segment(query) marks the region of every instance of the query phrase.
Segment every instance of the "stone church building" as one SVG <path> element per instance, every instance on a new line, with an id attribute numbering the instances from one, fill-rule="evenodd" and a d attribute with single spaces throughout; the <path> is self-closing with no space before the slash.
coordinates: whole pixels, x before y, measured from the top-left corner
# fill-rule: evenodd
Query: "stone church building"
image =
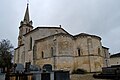
<path id="1" fill-rule="evenodd" d="M 32 21 L 30 20 L 29 13 L 28 4 L 26 10 L 25 15 L 23 21 L 20 22 L 19 32 L 18 41 L 18 46 L 15 50 L 14 57 L 14 63 L 21 63 L 25 65 L 26 62 L 31 62 L 31 64 L 36 65 L 37 65 L 42 68 L 44 64 L 51 64 L 54 71 L 55 70 L 69 70 L 71 71 L 79 69 L 83 69 L 89 72 L 92 72 L 101 71 L 101 68 L 104 67 L 109 66 L 109 53 L 108 48 L 102 46 L 101 39 L 99 36 L 83 33 L 81 33 L 77 35 L 72 35 L 70 34 L 60 26 L 52 27 L 38 27 L 34 29 L 33 24 L 32 26 Z"/>

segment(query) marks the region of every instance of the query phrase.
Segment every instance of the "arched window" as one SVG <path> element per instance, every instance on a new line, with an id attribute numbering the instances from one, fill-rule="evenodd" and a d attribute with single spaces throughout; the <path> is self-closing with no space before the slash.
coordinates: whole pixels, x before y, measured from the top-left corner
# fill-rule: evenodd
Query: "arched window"
<path id="1" fill-rule="evenodd" d="M 27 27 L 26 29 L 26 34 L 27 32 Z"/>
<path id="2" fill-rule="evenodd" d="M 51 47 L 51 57 L 53 57 L 53 47 Z"/>
<path id="3" fill-rule="evenodd" d="M 98 48 L 98 55 L 100 55 L 100 48 Z"/>
<path id="4" fill-rule="evenodd" d="M 32 50 L 32 37 L 30 37 L 30 50 Z"/>
<path id="5" fill-rule="evenodd" d="M 78 53 L 78 56 L 81 56 L 80 49 L 80 48 L 77 49 Z"/>
<path id="6" fill-rule="evenodd" d="M 107 55 L 106 50 L 104 50 L 105 58 L 107 58 Z"/>
<path id="7" fill-rule="evenodd" d="M 30 28 L 29 31 L 30 33 Z"/>
<path id="8" fill-rule="evenodd" d="M 42 51 L 41 57 L 44 58 L 44 52 Z"/>

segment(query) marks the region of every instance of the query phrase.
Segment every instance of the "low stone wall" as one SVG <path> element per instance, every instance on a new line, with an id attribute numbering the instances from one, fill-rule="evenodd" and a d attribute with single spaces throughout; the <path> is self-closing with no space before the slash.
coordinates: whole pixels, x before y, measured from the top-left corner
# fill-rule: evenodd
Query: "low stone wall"
<path id="1" fill-rule="evenodd" d="M 107 79 L 97 79 L 93 78 L 93 74 L 82 74 L 84 75 L 80 74 L 71 74 L 70 76 L 70 80 L 109 80 Z"/>

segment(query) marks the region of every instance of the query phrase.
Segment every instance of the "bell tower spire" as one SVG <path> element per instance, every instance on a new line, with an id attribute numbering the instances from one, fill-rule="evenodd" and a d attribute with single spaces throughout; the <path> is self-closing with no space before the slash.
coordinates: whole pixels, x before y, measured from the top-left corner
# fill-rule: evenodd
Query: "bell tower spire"
<path id="1" fill-rule="evenodd" d="M 27 5 L 24 17 L 23 21 L 21 21 L 21 26 L 24 25 L 29 25 L 27 26 L 32 27 L 32 21 L 30 21 L 29 10 L 29 3 L 27 3 Z"/>
<path id="2" fill-rule="evenodd" d="M 33 29 L 32 22 L 30 19 L 29 12 L 29 3 L 27 3 L 27 5 L 25 13 L 23 20 L 23 21 L 20 22 L 19 32 L 18 41 L 18 46 L 22 45 L 23 44 L 25 43 L 23 41 L 25 40 L 23 39 L 24 37 L 23 36 L 27 33 L 31 31 Z"/>
<path id="3" fill-rule="evenodd" d="M 27 2 L 27 6 L 25 14 L 24 19 L 23 21 L 27 23 L 31 22 L 30 21 L 29 13 L 29 9 L 28 8 L 29 4 Z"/>

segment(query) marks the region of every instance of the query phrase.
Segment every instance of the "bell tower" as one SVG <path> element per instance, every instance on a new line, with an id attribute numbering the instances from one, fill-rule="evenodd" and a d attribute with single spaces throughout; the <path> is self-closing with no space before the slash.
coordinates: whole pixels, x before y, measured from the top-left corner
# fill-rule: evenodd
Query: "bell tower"
<path id="1" fill-rule="evenodd" d="M 23 44 L 23 39 L 25 34 L 29 32 L 33 29 L 33 25 L 32 27 L 33 22 L 30 20 L 29 13 L 29 4 L 27 4 L 26 12 L 25 13 L 23 21 L 20 22 L 19 32 L 18 41 L 18 46 L 19 46 Z"/>

